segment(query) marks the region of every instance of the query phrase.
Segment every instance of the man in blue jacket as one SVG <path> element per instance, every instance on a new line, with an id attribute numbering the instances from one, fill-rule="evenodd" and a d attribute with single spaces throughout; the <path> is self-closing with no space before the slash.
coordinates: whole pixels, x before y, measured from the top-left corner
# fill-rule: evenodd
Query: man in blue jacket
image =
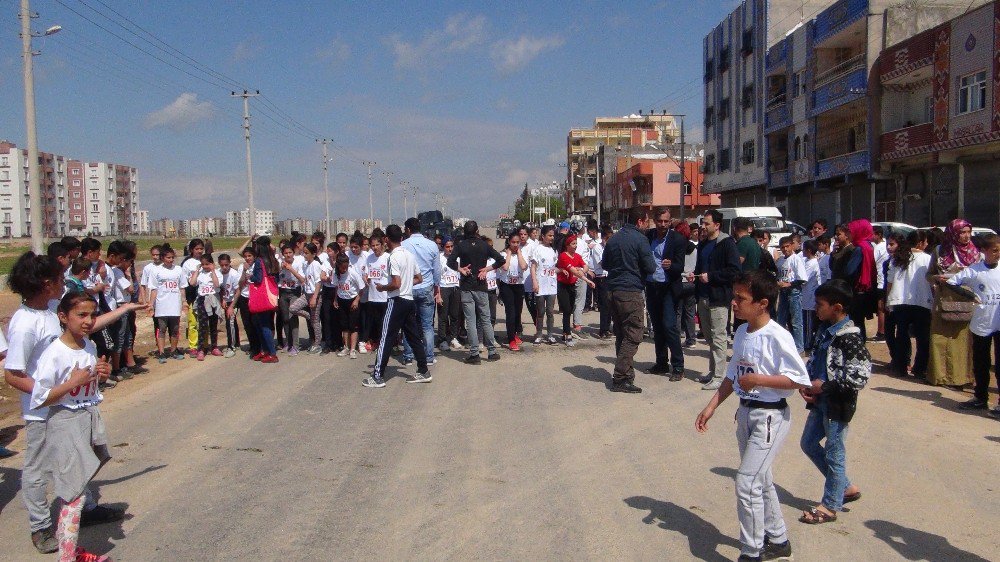
<path id="1" fill-rule="evenodd" d="M 633 358 L 643 337 L 644 319 L 644 307 L 643 298 L 644 280 L 659 267 L 654 260 L 645 231 L 649 225 L 648 211 L 642 207 L 629 210 L 629 222 L 607 242 L 603 256 L 603 267 L 608 272 L 607 283 L 615 336 L 617 357 L 614 369 L 611 388 L 612 392 L 640 393 L 641 389 L 634 384 Z"/>
<path id="2" fill-rule="evenodd" d="M 740 258 L 735 240 L 721 231 L 722 214 L 717 210 L 713 209 L 706 212 L 702 219 L 702 227 L 705 237 L 698 247 L 698 254 L 694 276 L 699 321 L 705 338 L 708 342 L 710 350 L 710 373 L 701 379 L 704 390 L 715 390 L 719 388 L 724 378 L 727 364 L 728 337 L 726 332 L 733 295 L 732 283 L 741 272 Z"/>
<path id="3" fill-rule="evenodd" d="M 687 239 L 679 233 L 669 228 L 671 224 L 671 213 L 664 208 L 653 212 L 655 229 L 648 231 L 647 235 L 653 256 L 658 266 L 646 279 L 646 300 L 653 331 L 655 351 L 655 364 L 647 371 L 652 374 L 661 374 L 670 373 L 670 380 L 675 382 L 683 379 L 684 363 L 683 350 L 676 313 L 675 298 L 683 290 L 681 276 L 683 271 L 688 243 Z"/>

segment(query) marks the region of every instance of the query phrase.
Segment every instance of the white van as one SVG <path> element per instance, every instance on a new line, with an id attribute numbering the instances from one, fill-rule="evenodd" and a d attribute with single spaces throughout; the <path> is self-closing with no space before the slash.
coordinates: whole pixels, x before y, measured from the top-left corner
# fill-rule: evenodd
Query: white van
<path id="1" fill-rule="evenodd" d="M 773 250 L 778 248 L 779 241 L 782 237 L 791 235 L 793 230 L 786 222 L 777 207 L 740 207 L 736 208 L 717 208 L 723 217 L 721 228 L 722 232 L 732 235 L 732 220 L 739 217 L 750 218 L 754 231 L 764 231 L 770 233 L 771 237 L 769 248 Z"/>

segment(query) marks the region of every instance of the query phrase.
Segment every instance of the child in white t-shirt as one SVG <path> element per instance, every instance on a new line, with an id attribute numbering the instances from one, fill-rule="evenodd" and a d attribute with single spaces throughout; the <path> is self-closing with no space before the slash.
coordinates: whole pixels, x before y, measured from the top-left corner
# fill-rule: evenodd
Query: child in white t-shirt
<path id="1" fill-rule="evenodd" d="M 803 323 L 804 349 L 812 350 L 813 339 L 817 321 L 815 313 L 816 307 L 815 293 L 820 285 L 820 269 L 817 257 L 818 251 L 818 245 L 815 240 L 804 241 L 802 256 L 804 260 L 806 275 L 806 281 L 802 288 L 800 299 L 802 311 Z"/>
<path id="2" fill-rule="evenodd" d="M 545 316 L 549 344 L 555 344 L 559 342 L 553 333 L 554 316 L 557 294 L 556 266 L 558 255 L 552 246 L 554 239 L 555 226 L 547 225 L 542 230 L 538 245 L 533 248 L 530 257 L 530 263 L 532 290 L 534 296 L 536 337 L 533 343 L 542 345 L 545 341 L 542 336 L 542 320 Z"/>
<path id="3" fill-rule="evenodd" d="M 224 357 L 231 358 L 240 347 L 240 335 L 238 323 L 236 319 L 238 297 L 240 290 L 240 283 L 242 276 L 242 265 L 236 269 L 232 267 L 231 255 L 223 253 L 218 257 L 218 273 L 220 280 L 221 302 L 222 311 L 221 315 L 224 320 L 227 338 L 227 347 L 223 352 Z"/>
<path id="4" fill-rule="evenodd" d="M 801 354 L 804 349 L 804 343 L 801 304 L 801 290 L 807 279 L 804 257 L 797 253 L 797 244 L 792 236 L 785 236 L 779 242 L 779 246 L 783 255 L 776 262 L 778 270 L 778 285 L 780 289 L 780 298 L 777 312 L 779 324 L 791 331 L 796 348 Z"/>
<path id="5" fill-rule="evenodd" d="M 221 302 L 221 279 L 216 269 L 213 256 L 209 253 L 205 253 L 200 258 L 201 267 L 192 273 L 188 282 L 197 291 L 195 300 L 192 305 L 195 309 L 195 314 L 198 324 L 198 331 L 197 360 L 203 361 L 208 354 L 215 356 L 222 356 L 222 352 L 218 348 L 218 321 L 223 312 Z"/>
<path id="6" fill-rule="evenodd" d="M 181 313 L 186 306 L 183 290 L 188 287 L 188 277 L 180 267 L 175 265 L 175 251 L 168 245 L 164 244 L 161 251 L 162 264 L 152 275 L 149 283 L 151 311 L 157 326 L 157 337 L 158 361 L 165 364 L 169 355 L 178 360 L 184 360 L 184 353 L 178 349 L 179 326 Z M 168 354 L 163 343 L 168 339 L 172 349 L 172 354 Z"/>
<path id="7" fill-rule="evenodd" d="M 930 283 L 927 278 L 932 256 L 923 251 L 927 247 L 926 233 L 918 230 L 911 233 L 912 238 L 898 233 L 891 234 L 887 242 L 887 251 L 891 257 L 885 274 L 886 288 L 886 306 L 889 312 L 886 328 L 886 339 L 891 359 L 890 370 L 900 376 L 912 375 L 923 379 L 927 373 L 929 358 L 931 313 L 933 300 Z M 916 339 L 916 352 L 911 364 L 911 335 Z"/>
<path id="8" fill-rule="evenodd" d="M 733 355 L 722 384 L 696 419 L 696 429 L 703 434 L 718 406 L 735 392 L 741 400 L 736 415 L 736 431 L 741 461 L 736 477 L 737 508 L 740 524 L 741 557 L 772 559 L 791 556 L 791 548 L 773 480 L 771 466 L 790 428 L 790 412 L 786 399 L 798 390 L 811 387 L 804 360 L 794 351 L 794 343 L 790 333 L 769 317 L 770 302 L 778 296 L 778 286 L 765 271 L 757 270 L 742 274 L 733 284 L 733 310 L 736 317 L 747 321 L 736 330 L 733 346 Z"/>
<path id="9" fill-rule="evenodd" d="M 374 286 L 388 282 L 387 274 L 388 270 L 389 252 L 385 251 L 385 245 L 382 236 L 373 236 L 369 238 L 370 251 L 364 268 L 367 281 L 368 307 L 368 328 L 367 339 L 371 350 L 376 350 L 382 336 L 382 329 L 388 305 L 387 292 L 377 290 Z"/>
<path id="10" fill-rule="evenodd" d="M 963 409 L 987 409 L 991 360 L 991 350 L 1000 340 L 1000 268 L 997 267 L 1000 262 L 1000 237 L 990 234 L 980 238 L 980 246 L 984 259 L 967 267 L 949 279 L 945 275 L 938 276 L 939 281 L 945 281 L 947 285 L 967 294 L 974 295 L 976 303 L 970 324 L 972 334 L 973 368 L 975 379 L 974 398 L 959 405 Z M 1000 418 L 1000 404 L 989 412 L 995 418 Z M 996 376 L 1000 386 L 1000 371 L 996 371 Z"/>
<path id="11" fill-rule="evenodd" d="M 337 255 L 335 278 L 337 289 L 337 300 L 333 305 L 338 310 L 342 336 L 346 346 L 336 354 L 342 357 L 348 354 L 348 349 L 352 359 L 358 358 L 357 342 L 359 327 L 361 291 L 367 288 L 367 285 L 356 267 L 352 266 L 349 257 L 344 253 Z"/>
<path id="12" fill-rule="evenodd" d="M 302 270 L 304 279 L 302 285 L 303 293 L 289 305 L 289 312 L 306 320 L 311 346 L 307 352 L 314 354 L 322 352 L 322 330 L 320 310 L 322 299 L 323 262 L 319 258 L 319 249 L 315 244 L 307 243 L 303 247 L 304 266 Z"/>

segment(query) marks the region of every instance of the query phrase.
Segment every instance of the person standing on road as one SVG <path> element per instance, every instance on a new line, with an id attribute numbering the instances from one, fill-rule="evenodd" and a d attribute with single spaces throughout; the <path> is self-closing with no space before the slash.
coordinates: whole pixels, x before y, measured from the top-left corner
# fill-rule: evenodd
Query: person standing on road
<path id="1" fill-rule="evenodd" d="M 371 388 L 380 388 L 385 387 L 383 375 L 389 359 L 396 334 L 401 330 L 416 358 L 418 371 L 407 383 L 429 383 L 433 380 L 429 372 L 425 343 L 422 339 L 424 335 L 418 319 L 413 287 L 423 281 L 419 272 L 413 255 L 402 246 L 403 233 L 398 225 L 389 225 L 386 229 L 386 238 L 390 253 L 385 283 L 374 285 L 377 291 L 387 292 L 388 303 L 381 336 L 378 347 L 372 376 L 363 380 L 362 385 Z M 433 241 L 427 240 L 434 246 L 436 255 L 436 245 Z"/>
<path id="2" fill-rule="evenodd" d="M 686 336 L 682 347 L 689 348 L 696 344 L 697 328 L 696 324 L 697 302 L 695 295 L 695 285 L 693 281 L 693 275 L 697 262 L 697 251 L 700 234 L 700 229 L 697 223 L 688 224 L 681 222 L 675 229 L 687 239 L 682 277 L 681 294 L 675 299 L 676 313 L 678 320 L 679 330 Z"/>
<path id="3" fill-rule="evenodd" d="M 443 237 L 442 242 L 443 251 L 440 255 L 442 273 L 437 300 L 438 310 L 438 336 L 441 352 L 446 351 L 450 348 L 457 351 L 463 348 L 458 338 L 461 332 L 462 316 L 462 307 L 460 283 L 461 277 L 457 271 L 449 267 L 447 263 L 454 251 L 455 243 L 450 237 Z"/>
<path id="4" fill-rule="evenodd" d="M 540 345 L 546 341 L 551 344 L 559 343 L 553 332 L 554 312 L 557 296 L 556 264 L 558 256 L 552 245 L 554 240 L 555 232 L 555 226 L 547 225 L 541 229 L 540 243 L 533 250 L 530 259 L 530 264 L 536 315 L 535 320 L 536 337 L 533 344 Z M 543 319 L 546 323 L 548 336 L 547 340 L 543 339 L 542 330 Z"/>
<path id="5" fill-rule="evenodd" d="M 594 283 L 586 278 L 590 271 L 583 259 L 577 251 L 577 247 L 580 242 L 574 235 L 569 235 L 564 242 L 564 247 L 557 260 L 557 294 L 560 310 L 563 316 L 563 343 L 570 347 L 575 345 L 573 327 L 571 321 L 578 295 L 578 280 L 583 280 L 585 289 Z"/>
<path id="6" fill-rule="evenodd" d="M 594 273 L 594 306 L 599 310 L 599 320 L 598 339 L 605 339 L 611 336 L 611 319 L 609 298 L 607 286 L 607 272 L 603 266 L 603 258 L 605 246 L 612 233 L 610 227 L 606 225 L 603 228 L 602 236 L 597 238 L 596 221 L 592 221 L 594 230 L 590 233 L 593 242 L 590 251 L 591 261 L 589 265 Z"/>
<path id="7" fill-rule="evenodd" d="M 603 267 L 608 272 L 607 285 L 616 341 L 616 351 L 617 357 L 612 378 L 611 392 L 640 393 L 642 389 L 634 384 L 635 374 L 633 364 L 634 356 L 643 337 L 644 319 L 643 289 L 645 279 L 659 267 L 653 257 L 649 242 L 644 232 L 650 226 L 647 209 L 639 207 L 629 210 L 629 222 L 607 242 L 603 256 Z"/>
<path id="8" fill-rule="evenodd" d="M 464 362 L 471 364 L 479 364 L 481 359 L 479 353 L 479 331 L 483 334 L 483 343 L 488 349 L 487 361 L 496 361 L 500 359 L 492 325 L 487 290 L 486 275 L 504 261 L 504 257 L 479 236 L 477 221 L 470 220 L 463 226 L 464 238 L 447 259 L 448 267 L 459 272 L 461 276 L 460 285 L 462 306 L 470 348 L 470 354 Z M 494 266 L 487 266 L 488 259 L 493 259 Z"/>
<path id="9" fill-rule="evenodd" d="M 655 229 L 649 231 L 647 235 L 653 256 L 659 266 L 645 279 L 646 301 L 654 336 L 655 364 L 647 371 L 652 374 L 670 373 L 670 381 L 679 381 L 683 378 L 684 364 L 683 349 L 676 314 L 675 300 L 682 290 L 681 275 L 683 271 L 688 241 L 678 232 L 669 228 L 671 224 L 670 211 L 664 208 L 654 213 Z"/>
<path id="10" fill-rule="evenodd" d="M 498 275 L 500 298 L 504 305 L 505 312 L 508 347 L 512 351 L 520 351 L 522 329 L 521 318 L 524 286 L 522 280 L 528 265 L 520 249 L 521 235 L 514 233 L 507 238 L 507 246 L 502 254 L 506 258 Z"/>
<path id="11" fill-rule="evenodd" d="M 694 273 L 695 288 L 699 318 L 703 334 L 709 345 L 710 351 L 710 373 L 699 381 L 704 383 L 703 390 L 715 390 L 719 388 L 725 375 L 726 355 L 728 340 L 726 329 L 732 297 L 732 283 L 741 270 L 738 251 L 734 240 L 721 231 L 722 214 L 717 210 L 713 209 L 706 212 L 702 220 L 702 230 L 704 238 L 699 244 L 697 264 Z"/>
<path id="12" fill-rule="evenodd" d="M 412 299 L 423 334 L 423 341 L 426 347 L 425 355 L 429 364 L 435 364 L 434 345 L 434 317 L 441 279 L 441 264 L 438 245 L 421 234 L 419 219 L 412 217 L 405 221 L 404 226 L 406 237 L 402 245 L 413 257 L 422 282 L 413 286 Z M 414 352 L 404 338 L 404 365 L 413 362 Z"/>
<path id="13" fill-rule="evenodd" d="M 521 238 L 521 253 L 530 266 L 523 273 L 524 296 L 525 306 L 529 314 L 531 321 L 531 325 L 535 324 L 537 314 L 533 278 L 531 273 L 530 264 L 535 249 L 539 244 L 538 240 L 540 231 L 537 227 L 526 228 L 522 227 L 519 231 Z"/>

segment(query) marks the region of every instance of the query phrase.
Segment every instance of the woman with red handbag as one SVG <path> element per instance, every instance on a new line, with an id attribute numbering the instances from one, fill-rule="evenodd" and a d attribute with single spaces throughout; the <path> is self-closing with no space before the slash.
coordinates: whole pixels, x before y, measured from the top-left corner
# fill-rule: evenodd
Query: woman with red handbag
<path id="1" fill-rule="evenodd" d="M 274 338 L 274 314 L 278 304 L 277 276 L 280 270 L 274 251 L 270 245 L 270 237 L 262 236 L 256 239 L 254 246 L 256 257 L 249 271 L 250 293 L 249 301 L 252 328 L 256 333 L 261 344 L 261 351 L 251 359 L 264 363 L 278 363 Z"/>

